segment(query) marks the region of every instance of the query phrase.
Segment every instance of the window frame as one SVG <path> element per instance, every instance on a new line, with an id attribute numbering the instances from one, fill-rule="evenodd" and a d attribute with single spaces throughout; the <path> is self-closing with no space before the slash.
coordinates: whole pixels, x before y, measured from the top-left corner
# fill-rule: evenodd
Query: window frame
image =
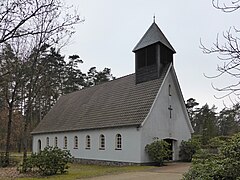
<path id="1" fill-rule="evenodd" d="M 57 147 L 58 147 L 58 138 L 56 136 L 54 139 L 54 146 Z"/>
<path id="2" fill-rule="evenodd" d="M 50 143 L 50 141 L 49 137 L 46 137 L 46 147 L 49 147 Z"/>
<path id="3" fill-rule="evenodd" d="M 90 135 L 86 135 L 86 143 L 85 141 L 86 145 L 85 143 L 85 149 L 90 150 L 91 148 L 91 139 Z"/>
<path id="4" fill-rule="evenodd" d="M 78 136 L 74 136 L 74 149 L 78 149 Z"/>
<path id="5" fill-rule="evenodd" d="M 99 150 L 105 150 L 106 146 L 105 137 L 103 134 L 100 134 L 99 139 Z"/>
<path id="6" fill-rule="evenodd" d="M 63 143 L 64 144 L 63 149 L 67 149 L 68 141 L 67 136 L 64 136 Z"/>
<path id="7" fill-rule="evenodd" d="M 156 44 L 152 44 L 147 47 L 140 49 L 137 51 L 136 52 L 136 65 L 137 69 L 140 69 L 145 67 L 152 66 L 157 64 L 157 46 Z"/>
<path id="8" fill-rule="evenodd" d="M 120 134 L 116 134 L 115 139 L 115 150 L 122 150 L 122 135 Z"/>
<path id="9" fill-rule="evenodd" d="M 171 96 L 172 96 L 171 88 L 171 84 L 169 84 L 168 89 L 168 95 Z"/>

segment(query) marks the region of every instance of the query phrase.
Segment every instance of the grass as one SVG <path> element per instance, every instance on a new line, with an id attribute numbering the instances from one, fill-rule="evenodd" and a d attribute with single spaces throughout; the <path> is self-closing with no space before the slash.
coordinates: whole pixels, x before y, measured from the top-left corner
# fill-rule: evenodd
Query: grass
<path id="1" fill-rule="evenodd" d="M 125 166 L 121 167 L 113 166 L 109 166 L 91 165 L 71 164 L 70 165 L 70 169 L 69 167 L 68 173 L 45 177 L 25 178 L 18 178 L 18 180 L 42 180 L 40 179 L 47 180 L 72 180 L 100 176 L 112 174 L 118 174 L 126 172 L 141 171 L 146 170 L 152 168 L 151 166 Z"/>
<path id="2" fill-rule="evenodd" d="M 99 176 L 114 174 L 118 174 L 127 172 L 142 171 L 147 170 L 153 168 L 152 166 L 112 166 L 92 165 L 85 165 L 74 163 L 70 163 L 69 166 L 68 172 L 65 174 L 58 174 L 53 176 L 41 177 L 34 177 L 14 178 L 0 177 L 0 180 L 10 180 L 14 179 L 23 180 L 73 180 L 87 178 Z M 22 154 L 18 153 L 11 153 L 10 156 L 15 162 L 20 163 L 22 159 Z M 30 153 L 27 154 L 30 155 Z"/>
<path id="3" fill-rule="evenodd" d="M 10 152 L 10 163 L 13 165 L 20 164 L 22 161 L 23 157 L 23 153 L 14 152 Z M 27 156 L 30 156 L 31 154 L 31 152 L 29 152 L 28 151 Z"/>

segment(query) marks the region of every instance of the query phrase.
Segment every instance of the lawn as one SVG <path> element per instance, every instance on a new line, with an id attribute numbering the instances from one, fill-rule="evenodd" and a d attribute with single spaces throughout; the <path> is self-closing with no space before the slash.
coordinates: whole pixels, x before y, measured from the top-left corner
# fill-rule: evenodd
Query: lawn
<path id="1" fill-rule="evenodd" d="M 29 177 L 13 178 L 1 177 L 0 175 L 0 180 L 10 180 L 14 179 L 23 180 L 42 180 L 40 179 L 47 180 L 73 180 L 77 179 L 94 177 L 99 176 L 111 174 L 117 174 L 126 172 L 141 171 L 142 171 L 153 168 L 152 166 L 125 166 L 121 167 L 113 166 L 109 166 L 91 165 L 71 164 L 67 174 L 60 174 L 52 176 L 44 177 Z"/>
<path id="2" fill-rule="evenodd" d="M 23 174 L 19 175 L 19 174 L 16 169 L 17 169 L 17 165 L 16 167 L 6 168 L 0 168 L 0 180 L 13 180 L 11 179 L 17 180 L 15 179 L 22 180 L 42 180 L 40 179 L 47 180 L 71 180 L 101 176 L 111 174 L 117 174 L 126 172 L 141 171 L 147 170 L 153 168 L 152 166 L 111 166 L 91 165 L 85 165 L 74 163 L 70 163 L 69 166 L 68 172 L 65 174 L 60 174 L 52 176 L 42 177 L 26 177 L 28 176 L 23 177 L 22 178 Z M 22 154 L 18 153 L 11 153 L 10 156 L 13 161 L 17 163 L 20 163 L 22 159 Z M 29 156 L 32 153 L 28 153 Z"/>
<path id="3" fill-rule="evenodd" d="M 123 167 L 109 166 L 88 165 L 73 164 L 72 163 L 68 173 L 69 174 L 62 175 L 58 175 L 51 177 L 49 177 L 49 180 L 56 180 L 54 179 L 63 180 L 71 180 L 83 178 L 87 178 L 92 177 L 105 175 L 110 174 L 116 174 L 125 172 L 136 171 L 141 171 L 149 168 L 150 167 L 142 166 L 127 166 Z M 24 180 L 30 180 L 30 178 L 24 178 Z M 22 178 L 21 180 L 23 180 Z"/>

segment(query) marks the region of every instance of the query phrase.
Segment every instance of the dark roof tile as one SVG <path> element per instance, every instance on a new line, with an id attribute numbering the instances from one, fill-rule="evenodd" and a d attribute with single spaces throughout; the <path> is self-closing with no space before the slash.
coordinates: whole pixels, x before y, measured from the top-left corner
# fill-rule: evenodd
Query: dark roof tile
<path id="1" fill-rule="evenodd" d="M 142 83 L 136 84 L 135 81 L 135 74 L 133 74 L 108 82 L 68 94 L 61 97 L 50 111 L 33 131 L 33 134 L 41 133 L 56 132 L 79 130 L 113 127 L 139 125 L 144 121 L 151 107 L 169 67 L 171 67 L 168 65 L 164 68 L 160 78 Z"/>

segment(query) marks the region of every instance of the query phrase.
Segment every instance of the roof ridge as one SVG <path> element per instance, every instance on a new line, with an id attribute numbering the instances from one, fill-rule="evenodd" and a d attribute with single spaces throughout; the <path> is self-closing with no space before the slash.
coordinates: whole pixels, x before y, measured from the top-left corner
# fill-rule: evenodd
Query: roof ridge
<path id="1" fill-rule="evenodd" d="M 108 83 L 112 83 L 111 82 L 119 80 L 135 74 L 136 73 L 130 73 L 132 74 L 125 75 L 109 81 L 103 82 L 99 84 L 93 85 L 95 86 L 83 87 L 82 89 L 78 90 L 65 94 L 61 95 L 64 96 L 68 96 L 69 94 L 78 93 L 76 92 L 87 90 L 91 88 L 96 88 L 100 86 L 105 85 Z"/>

